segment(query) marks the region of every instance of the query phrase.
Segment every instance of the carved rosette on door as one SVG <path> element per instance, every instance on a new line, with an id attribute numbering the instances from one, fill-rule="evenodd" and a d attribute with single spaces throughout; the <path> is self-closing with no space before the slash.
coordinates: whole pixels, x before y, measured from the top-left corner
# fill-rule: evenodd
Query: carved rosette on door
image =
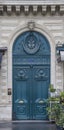
<path id="1" fill-rule="evenodd" d="M 26 70 L 24 69 L 20 69 L 15 77 L 16 80 L 21 80 L 19 81 L 23 80 L 27 80 L 28 78 L 27 73 L 26 75 Z"/>
<path id="2" fill-rule="evenodd" d="M 26 53 L 30 54 L 34 54 L 38 51 L 40 47 L 40 43 L 38 38 L 34 33 L 30 32 L 26 37 L 23 44 L 23 47 Z"/>
<path id="3" fill-rule="evenodd" d="M 35 78 L 37 80 L 47 80 L 48 78 L 48 77 L 45 73 L 43 69 L 38 69 L 36 73 Z"/>

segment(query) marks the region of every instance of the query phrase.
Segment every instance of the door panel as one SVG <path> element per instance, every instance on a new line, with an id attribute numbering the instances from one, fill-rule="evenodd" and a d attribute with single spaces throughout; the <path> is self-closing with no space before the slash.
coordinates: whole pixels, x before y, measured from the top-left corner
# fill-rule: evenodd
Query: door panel
<path id="1" fill-rule="evenodd" d="M 46 100 L 48 97 L 48 93 L 49 79 L 49 68 L 45 68 L 41 66 L 37 66 L 33 67 L 33 81 L 34 79 L 33 84 L 33 118 L 36 119 L 47 119 L 46 107 L 47 103 L 46 105 Z"/>
<path id="2" fill-rule="evenodd" d="M 15 68 L 14 66 L 14 91 L 13 89 L 14 93 L 14 115 L 15 117 L 13 118 L 22 119 L 28 119 L 29 117 L 30 112 L 28 111 L 30 111 L 29 108 L 29 97 L 30 97 L 29 93 L 30 79 L 30 74 L 29 67 L 19 67 L 21 68 L 17 67 Z"/>
<path id="3" fill-rule="evenodd" d="M 46 107 L 46 100 L 48 96 L 48 92 L 49 78 L 48 79 L 49 75 L 49 68 L 45 68 L 41 66 L 29 66 L 25 67 L 23 66 L 22 68 L 22 66 L 19 68 L 14 68 L 14 80 L 15 78 L 14 83 L 14 108 L 15 118 L 20 119 L 45 119 L 47 118 Z"/>

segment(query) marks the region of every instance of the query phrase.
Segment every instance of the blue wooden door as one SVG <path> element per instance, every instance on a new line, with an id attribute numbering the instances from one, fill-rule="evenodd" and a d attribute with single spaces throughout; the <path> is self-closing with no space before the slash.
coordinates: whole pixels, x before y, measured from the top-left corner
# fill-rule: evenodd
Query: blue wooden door
<path id="1" fill-rule="evenodd" d="M 47 39 L 41 34 L 37 32 L 31 31 L 27 31 L 29 32 L 25 32 L 16 39 L 13 46 L 13 116 L 12 114 L 14 120 L 19 119 L 17 120 L 26 119 L 39 119 L 46 120 L 47 118 L 46 105 L 47 107 L 46 101 L 48 97 L 48 89 L 50 82 L 50 47 Z"/>

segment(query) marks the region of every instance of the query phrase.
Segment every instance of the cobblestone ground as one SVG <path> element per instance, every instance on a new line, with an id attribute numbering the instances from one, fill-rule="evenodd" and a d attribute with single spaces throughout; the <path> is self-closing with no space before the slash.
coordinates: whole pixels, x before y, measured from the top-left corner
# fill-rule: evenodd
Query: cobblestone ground
<path id="1" fill-rule="evenodd" d="M 0 123 L 0 130 L 56 130 L 56 128 L 55 124 L 46 123 L 38 122 L 17 122 L 9 123 L 11 122 L 7 122 L 5 123 Z"/>

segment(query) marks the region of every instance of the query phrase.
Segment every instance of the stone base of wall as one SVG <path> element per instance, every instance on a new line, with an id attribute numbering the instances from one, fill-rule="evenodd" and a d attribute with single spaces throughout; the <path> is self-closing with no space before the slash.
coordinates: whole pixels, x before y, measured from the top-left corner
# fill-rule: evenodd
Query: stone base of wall
<path id="1" fill-rule="evenodd" d="M 12 106 L 10 105 L 0 105 L 0 120 L 9 120 L 7 121 L 12 120 L 12 108 L 11 110 Z"/>

